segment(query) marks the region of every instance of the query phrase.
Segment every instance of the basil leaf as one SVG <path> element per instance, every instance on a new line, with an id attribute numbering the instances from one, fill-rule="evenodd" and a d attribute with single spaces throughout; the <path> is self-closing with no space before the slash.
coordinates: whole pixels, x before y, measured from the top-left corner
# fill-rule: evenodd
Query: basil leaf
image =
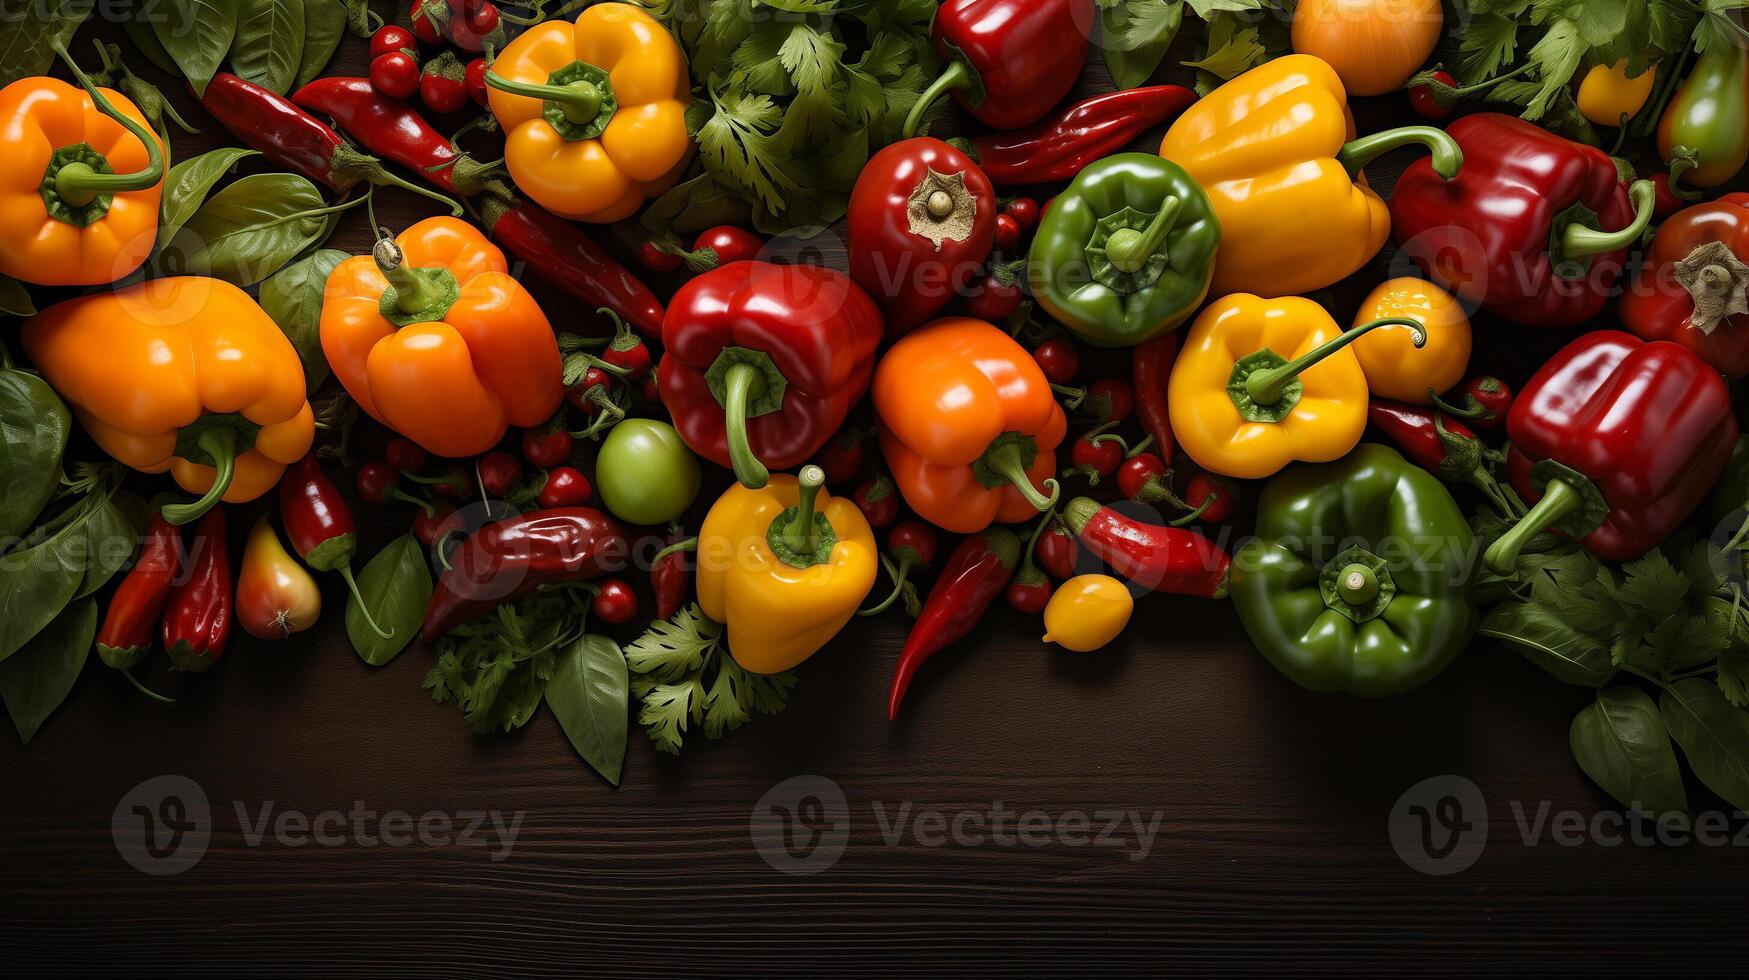
<path id="1" fill-rule="evenodd" d="M 158 262 L 177 274 L 215 276 L 242 287 L 252 285 L 272 274 L 321 237 L 326 225 L 325 202 L 315 185 L 299 175 L 270 173 L 246 176 L 226 187 L 204 204 L 165 247 Z"/>
<path id="2" fill-rule="evenodd" d="M 94 9 L 95 0 L 40 0 L 24 9 L 0 16 L 0 88 L 26 77 L 46 74 L 56 59 L 53 47 L 56 40 L 65 46 Z"/>
<path id="3" fill-rule="evenodd" d="M 320 319 L 328 276 L 338 264 L 349 257 L 346 252 L 333 249 L 321 249 L 295 261 L 263 282 L 259 294 L 259 303 L 290 340 L 303 363 L 307 390 L 314 393 L 326 380 L 330 373 L 320 341 Z"/>
<path id="4" fill-rule="evenodd" d="M 345 614 L 346 630 L 356 652 L 370 666 L 381 666 L 390 662 L 417 637 L 433 588 L 432 580 L 423 548 L 412 535 L 404 535 L 393 541 L 368 562 L 357 578 L 359 592 L 376 623 L 393 636 L 385 639 L 372 630 L 357 597 L 349 597 Z"/>
<path id="5" fill-rule="evenodd" d="M 591 634 L 582 636 L 563 651 L 543 694 L 570 742 L 588 764 L 614 786 L 620 782 L 627 742 L 629 693 L 629 676 L 626 659 L 617 643 L 604 636 Z"/>
<path id="6" fill-rule="evenodd" d="M 732 187 L 713 174 L 703 173 L 672 188 L 656 199 L 645 211 L 640 221 L 651 233 L 673 235 L 697 232 L 721 224 L 746 225 L 751 219 L 751 206 Z"/>
<path id="7" fill-rule="evenodd" d="M 177 14 L 170 8 L 174 0 L 133 0 L 123 26 L 134 47 L 158 68 L 178 78 L 182 76 L 181 69 L 167 51 L 154 30 L 154 23 L 175 18 Z"/>
<path id="8" fill-rule="evenodd" d="M 1157 69 L 1181 27 L 1184 10 L 1183 0 L 1125 0 L 1110 6 L 1102 6 L 1099 12 L 1105 63 L 1116 87 L 1121 90 L 1145 85 Z"/>
<path id="9" fill-rule="evenodd" d="M 1700 678 L 1689 678 L 1672 683 L 1659 697 L 1663 719 L 1699 779 L 1721 797 L 1739 809 L 1749 809 L 1749 713 L 1732 706 L 1713 682 Z"/>
<path id="10" fill-rule="evenodd" d="M 1533 602 L 1506 601 L 1490 609 L 1480 622 L 1477 634 L 1498 639 L 1522 654 L 1529 660 L 1562 682 L 1578 686 L 1599 687 L 1615 675 L 1617 668 L 1612 662 L 1608 644 L 1600 642 L 1560 620 Z"/>
<path id="11" fill-rule="evenodd" d="M 37 312 L 33 301 L 27 289 L 18 281 L 6 276 L 0 275 L 0 315 L 27 317 L 33 315 Z"/>
<path id="12" fill-rule="evenodd" d="M 5 462 L 0 468 L 0 549 L 30 528 L 58 488 L 63 454 L 69 437 L 71 417 L 68 408 L 43 379 L 34 374 L 9 367 L 0 370 L 0 456 Z"/>
<path id="13" fill-rule="evenodd" d="M 0 694 L 23 743 L 28 743 L 46 719 L 66 698 L 80 675 L 93 644 L 98 626 L 98 608 L 95 600 L 88 599 L 64 612 L 15 655 L 0 664 Z"/>
<path id="14" fill-rule="evenodd" d="M 80 550 L 83 541 L 81 521 L 76 520 L 45 540 L 0 557 L 0 661 L 4 661 L 24 646 L 56 617 L 74 596 L 83 581 L 83 572 L 74 553 Z"/>
<path id="15" fill-rule="evenodd" d="M 1674 750 L 1665 724 L 1651 698 L 1637 687 L 1621 686 L 1598 692 L 1596 700 L 1574 716 L 1568 738 L 1576 761 L 1587 775 L 1620 803 L 1659 820 L 1672 813 L 1687 813 L 1688 806 Z"/>
<path id="16" fill-rule="evenodd" d="M 302 0 L 304 15 L 304 42 L 300 64 L 296 74 L 295 87 L 300 88 L 317 78 L 334 56 L 345 33 L 347 13 L 341 0 Z"/>
<path id="17" fill-rule="evenodd" d="M 205 202 L 213 186 L 240 160 L 259 153 L 254 150 L 226 146 L 179 162 L 169 170 L 162 195 L 159 242 L 168 242 L 197 212 Z"/>
<path id="18" fill-rule="evenodd" d="M 239 11 L 235 38 L 230 51 L 231 68 L 239 77 L 283 95 L 293 86 L 302 63 L 305 29 L 304 0 L 238 0 Z"/>
<path id="19" fill-rule="evenodd" d="M 157 37 L 195 91 L 197 97 L 203 97 L 207 86 L 230 50 L 237 31 L 239 16 L 239 0 L 172 0 L 167 5 L 167 17 L 153 22 L 152 27 Z"/>
<path id="20" fill-rule="evenodd" d="M 138 545 L 144 529 L 141 517 L 145 511 L 144 501 L 134 494 L 119 492 L 93 510 L 83 523 L 84 533 L 79 548 L 80 565 L 84 569 L 81 582 L 74 595 L 75 600 L 89 595 L 101 588 L 129 561 Z"/>

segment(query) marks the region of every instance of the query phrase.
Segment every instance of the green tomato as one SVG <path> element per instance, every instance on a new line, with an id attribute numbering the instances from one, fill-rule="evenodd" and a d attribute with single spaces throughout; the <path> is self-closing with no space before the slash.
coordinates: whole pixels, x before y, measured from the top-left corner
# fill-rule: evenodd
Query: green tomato
<path id="1" fill-rule="evenodd" d="M 668 423 L 646 419 L 627 419 L 614 426 L 602 444 L 596 463 L 596 484 L 606 508 L 617 517 L 632 524 L 652 526 L 675 520 L 693 503 L 699 491 L 701 477 L 699 461 Z"/>

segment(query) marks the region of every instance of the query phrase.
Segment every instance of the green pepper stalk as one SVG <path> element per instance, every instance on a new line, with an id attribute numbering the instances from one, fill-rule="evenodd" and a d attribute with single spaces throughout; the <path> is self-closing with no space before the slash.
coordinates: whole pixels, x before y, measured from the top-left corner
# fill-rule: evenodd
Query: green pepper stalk
<path id="1" fill-rule="evenodd" d="M 514 95 L 541 100 L 544 104 L 543 116 L 566 141 L 598 138 L 605 130 L 619 106 L 607 71 L 583 61 L 574 62 L 551 73 L 544 84 L 512 80 L 491 70 L 486 71 L 485 80 L 488 87 Z"/>
<path id="2" fill-rule="evenodd" d="M 769 481 L 769 471 L 752 451 L 747 430 L 748 405 L 766 392 L 765 374 L 752 364 L 738 363 L 731 366 L 724 375 L 724 389 L 725 435 L 733 469 L 739 483 L 751 489 L 763 488 Z"/>
<path id="3" fill-rule="evenodd" d="M 1167 197 L 1162 201 L 1160 210 L 1143 230 L 1121 228 L 1112 232 L 1105 242 L 1105 252 L 1107 259 L 1122 272 L 1134 273 L 1143 268 L 1149 258 L 1164 247 L 1167 236 L 1175 224 L 1182 202 L 1178 197 Z"/>
<path id="4" fill-rule="evenodd" d="M 1542 496 L 1515 524 L 1491 544 L 1483 556 L 1484 565 L 1499 575 L 1510 575 L 1514 569 L 1518 555 L 1533 538 L 1546 530 L 1558 529 L 1575 538 L 1581 538 L 1600 527 L 1611 510 L 1593 482 L 1582 474 L 1560 463 L 1545 459 L 1536 464 L 1531 473 L 1532 485 L 1540 485 Z"/>
<path id="5" fill-rule="evenodd" d="M 83 145 L 84 153 L 61 164 L 52 174 L 53 194 L 73 210 L 89 210 L 103 195 L 142 190 L 157 185 L 164 177 L 164 158 L 158 142 L 147 129 L 115 108 L 99 90 L 67 51 L 63 41 L 55 39 L 50 46 L 66 65 L 100 112 L 114 120 L 144 145 L 148 155 L 147 165 L 139 171 L 129 174 L 100 173 L 93 164 L 106 161 Z"/>
<path id="6" fill-rule="evenodd" d="M 985 487 L 994 487 L 1006 483 L 1013 486 L 1036 510 L 1043 512 L 1052 509 L 1060 498 L 1060 486 L 1055 478 L 1046 478 L 1043 482 L 1049 494 L 1041 494 L 1033 484 L 1028 472 L 1032 460 L 1037 452 L 1037 443 L 1030 437 L 1011 432 L 998 436 L 974 464 L 974 474 Z"/>
<path id="7" fill-rule="evenodd" d="M 1407 126 L 1357 138 L 1344 145 L 1337 154 L 1337 159 L 1352 176 L 1358 177 L 1363 168 L 1378 157 L 1391 150 L 1410 145 L 1426 145 L 1431 152 L 1433 170 L 1446 181 L 1455 178 L 1461 168 L 1463 160 L 1462 150 L 1454 139 L 1438 128 L 1427 126 Z"/>
<path id="8" fill-rule="evenodd" d="M 817 496 L 825 481 L 824 471 L 819 466 L 810 464 L 800 470 L 797 477 L 798 504 L 781 512 L 768 527 L 767 542 L 773 553 L 781 561 L 800 570 L 829 562 L 836 542 L 836 534 L 826 516 L 816 509 Z"/>
<path id="9" fill-rule="evenodd" d="M 211 487 L 199 498 L 192 502 L 165 504 L 160 511 L 164 519 L 173 525 L 181 526 L 197 520 L 218 504 L 229 488 L 234 476 L 236 454 L 245 447 L 239 447 L 236 430 L 227 425 L 217 424 L 205 427 L 196 437 L 195 446 L 210 460 L 215 472 Z"/>
<path id="10" fill-rule="evenodd" d="M 1629 225 L 1617 231 L 1603 231 L 1578 222 L 1566 223 L 1560 232 L 1560 254 L 1567 258 L 1582 258 L 1627 248 L 1644 234 L 1652 219 L 1656 202 L 1656 189 L 1652 181 L 1642 179 L 1634 182 L 1628 191 L 1635 208 L 1635 218 Z"/>
<path id="11" fill-rule="evenodd" d="M 1403 326 L 1412 330 L 1412 344 L 1419 349 L 1427 343 L 1426 330 L 1420 322 L 1412 318 L 1388 317 L 1358 325 L 1296 358 L 1278 366 L 1252 371 L 1243 378 L 1242 385 L 1245 393 L 1253 404 L 1261 407 L 1274 406 L 1281 402 L 1289 387 L 1304 371 L 1373 330 L 1385 326 Z"/>
<path id="12" fill-rule="evenodd" d="M 397 326 L 406 326 L 412 323 L 441 321 L 459 297 L 460 287 L 453 274 L 441 268 L 414 268 L 406 266 L 404 253 L 392 238 L 379 238 L 373 249 L 372 255 L 377 267 L 389 284 L 380 302 L 382 316 Z"/>

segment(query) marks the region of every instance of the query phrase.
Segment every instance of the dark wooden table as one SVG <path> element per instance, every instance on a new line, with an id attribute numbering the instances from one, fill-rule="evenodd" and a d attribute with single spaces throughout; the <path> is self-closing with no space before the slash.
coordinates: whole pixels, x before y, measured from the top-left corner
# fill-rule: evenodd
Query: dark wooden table
<path id="1" fill-rule="evenodd" d="M 884 719 L 886 686 L 906 625 L 898 615 L 860 622 L 806 665 L 789 709 L 713 743 L 694 736 L 681 759 L 658 755 L 635 727 L 622 787 L 613 789 L 586 768 L 545 713 L 512 736 L 472 737 L 453 706 L 434 704 L 419 685 L 432 656 L 418 646 L 376 671 L 354 657 L 341 630 L 342 588 L 325 579 L 326 617 L 312 632 L 275 645 L 240 637 L 211 674 L 169 679 L 160 662 L 149 675 L 181 699 L 173 708 L 149 703 L 95 663 L 30 747 L 0 734 L 7 803 L 0 811 L 0 957 L 12 975 L 120 970 L 181 975 L 324 975 L 372 968 L 439 976 L 578 974 L 833 975 L 918 969 L 1000 977 L 1071 972 L 1431 973 L 1695 970 L 1738 965 L 1749 858 L 1742 848 L 1557 842 L 1551 828 L 1616 809 L 1577 769 L 1567 749 L 1568 722 L 1590 694 L 1558 683 L 1496 644 L 1480 641 L 1435 684 L 1382 703 L 1303 692 L 1253 652 L 1227 603 L 1151 597 L 1112 648 L 1083 657 L 1044 648 L 1038 623 L 1003 610 L 923 672 L 898 724 Z M 211 837 L 198 861 L 177 875 L 148 875 L 127 862 L 112 830 L 141 827 L 132 804 L 157 814 L 167 774 L 193 781 L 208 803 Z M 1464 779 L 1476 787 L 1461 815 L 1481 853 L 1462 873 L 1431 876 L 1409 806 L 1433 807 Z M 1560 338 L 1480 318 L 1475 363 L 1518 382 Z M 1394 266 L 1390 251 L 1324 297 L 1340 320 Z M 490 818 L 464 843 L 437 840 L 443 818 L 458 837 L 475 811 L 521 823 L 506 856 Z M 1362 132 L 1410 120 L 1398 96 L 1357 103 Z M 174 138 L 182 157 L 219 143 L 219 129 L 179 91 L 173 97 L 205 135 Z M 432 212 L 428 201 L 389 190 L 377 212 L 393 228 Z M 403 529 L 403 512 L 364 510 L 367 555 Z M 768 833 L 792 804 L 801 815 L 787 851 Z M 360 250 L 369 234 L 355 211 L 333 241 Z M 1105 836 L 1106 810 L 1135 814 L 1152 839 L 1129 824 Z M 1406 153 L 1373 167 L 1374 182 L 1387 190 Z M 561 324 L 576 305 L 537 285 Z M 363 42 L 350 41 L 337 69 L 359 70 Z M 1081 95 L 1106 87 L 1096 51 Z M 837 261 L 843 246 L 831 233 L 815 242 Z M 326 841 L 298 829 L 297 815 L 316 821 Z M 1697 809 L 1724 806 L 1690 784 Z M 379 841 L 382 831 L 416 838 L 400 847 Z M 188 849 L 150 867 L 188 864 Z M 1392 846 L 1392 813 L 1409 833 Z"/>

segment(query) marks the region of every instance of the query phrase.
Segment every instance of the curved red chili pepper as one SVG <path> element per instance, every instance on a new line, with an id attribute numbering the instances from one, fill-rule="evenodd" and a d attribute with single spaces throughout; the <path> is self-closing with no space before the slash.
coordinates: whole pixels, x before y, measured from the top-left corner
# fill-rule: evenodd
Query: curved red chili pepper
<path id="1" fill-rule="evenodd" d="M 172 590 L 162 624 L 162 641 L 176 670 L 205 671 L 223 656 L 230 632 L 234 602 L 233 583 L 227 549 L 224 508 L 214 508 L 204 515 L 197 526 L 188 554 L 186 581 Z"/>
<path id="2" fill-rule="evenodd" d="M 314 80 L 297 91 L 292 98 L 295 105 L 328 115 L 347 133 L 373 153 L 407 167 L 425 179 L 452 192 L 466 196 L 477 194 L 494 184 L 494 168 L 476 161 L 429 124 L 409 103 L 378 93 L 367 78 L 330 77 Z"/>
<path id="3" fill-rule="evenodd" d="M 1172 331 L 1135 346 L 1132 356 L 1132 386 L 1135 413 L 1146 434 L 1153 439 L 1153 451 L 1169 469 L 1172 465 L 1175 453 L 1175 443 L 1167 397 L 1169 378 L 1176 359 L 1180 341 L 1177 331 Z"/>
<path id="4" fill-rule="evenodd" d="M 439 577 L 430 600 L 420 634 L 429 642 L 455 626 L 531 593 L 543 585 L 571 583 L 595 578 L 623 563 L 629 557 L 629 543 L 621 524 L 601 511 L 583 506 L 538 511 L 488 524 L 465 539 L 449 557 L 450 567 Z"/>
<path id="5" fill-rule="evenodd" d="M 609 255 L 578 226 L 557 217 L 531 203 L 515 199 L 507 200 L 495 193 L 480 200 L 481 222 L 491 237 L 553 284 L 595 308 L 606 307 L 618 314 L 648 337 L 660 338 L 665 306 L 637 276 Z"/>
<path id="6" fill-rule="evenodd" d="M 966 635 L 980 622 L 993 600 L 1004 592 L 1018 563 L 1021 548 L 1015 534 L 1003 527 L 995 527 L 966 538 L 952 551 L 930 592 L 897 660 L 889 696 L 889 721 L 894 719 L 917 669 L 938 651 Z"/>
<path id="7" fill-rule="evenodd" d="M 1033 185 L 1068 180 L 1092 162 L 1130 147 L 1143 133 L 1181 111 L 1197 99 L 1195 91 L 1178 85 L 1158 85 L 1102 94 L 1080 101 L 1024 130 L 984 134 L 970 140 L 971 156 L 996 185 Z"/>
<path id="8" fill-rule="evenodd" d="M 1231 557 L 1208 537 L 1180 528 L 1140 523 L 1085 497 L 1072 500 L 1064 509 L 1063 518 L 1082 546 L 1131 583 L 1153 591 L 1221 598 L 1228 594 Z"/>

